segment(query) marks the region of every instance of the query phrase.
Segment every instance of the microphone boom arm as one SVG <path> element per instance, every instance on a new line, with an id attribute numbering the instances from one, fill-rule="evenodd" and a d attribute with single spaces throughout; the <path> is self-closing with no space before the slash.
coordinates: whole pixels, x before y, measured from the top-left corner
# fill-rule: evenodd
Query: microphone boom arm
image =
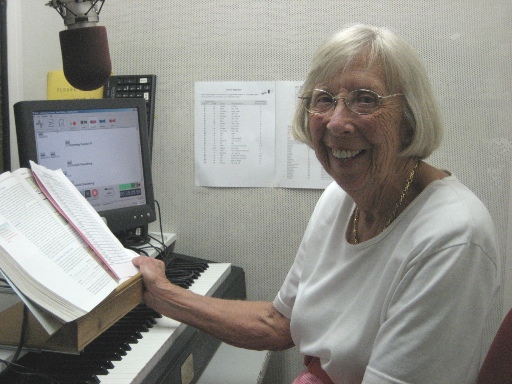
<path id="1" fill-rule="evenodd" d="M 97 23 L 99 20 L 99 14 L 103 7 L 105 0 L 52 0 L 45 4 L 55 9 L 64 20 L 65 24 L 69 29 L 88 26 L 89 23 Z M 101 3 L 98 9 L 97 7 L 97 3 Z"/>

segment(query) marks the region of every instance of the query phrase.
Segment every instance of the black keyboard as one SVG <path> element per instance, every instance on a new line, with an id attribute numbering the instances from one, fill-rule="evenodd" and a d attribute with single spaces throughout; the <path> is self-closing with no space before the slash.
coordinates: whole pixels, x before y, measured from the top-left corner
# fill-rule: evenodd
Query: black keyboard
<path id="1" fill-rule="evenodd" d="M 152 148 L 153 142 L 153 132 L 154 120 L 156 85 L 156 75 L 115 75 L 110 77 L 104 87 L 104 98 L 144 98 L 146 101 L 147 118 L 150 150 Z"/>

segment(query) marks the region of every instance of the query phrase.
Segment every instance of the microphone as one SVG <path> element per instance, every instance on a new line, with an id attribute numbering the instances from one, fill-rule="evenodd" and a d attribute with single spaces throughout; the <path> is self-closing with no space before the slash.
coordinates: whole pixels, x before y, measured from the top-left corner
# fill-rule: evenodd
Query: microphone
<path id="1" fill-rule="evenodd" d="M 112 68 L 106 31 L 105 27 L 96 25 L 99 20 L 99 15 L 105 0 L 52 0 L 45 5 L 55 8 L 62 17 L 67 28 L 59 33 L 64 74 L 68 82 L 76 88 L 85 91 L 95 90 L 104 85 L 110 76 Z M 100 8 L 96 6 L 101 3 Z"/>

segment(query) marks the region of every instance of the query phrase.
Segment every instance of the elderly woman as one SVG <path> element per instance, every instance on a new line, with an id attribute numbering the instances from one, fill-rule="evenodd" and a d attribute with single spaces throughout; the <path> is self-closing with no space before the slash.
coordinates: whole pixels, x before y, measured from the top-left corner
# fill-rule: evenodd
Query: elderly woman
<path id="1" fill-rule="evenodd" d="M 141 270 L 146 288 L 145 303 L 165 315 L 207 331 L 228 343 L 245 348 L 278 350 L 297 345 L 309 368 L 297 376 L 296 383 L 469 383 L 475 382 L 488 343 L 482 332 L 498 286 L 499 271 L 496 241 L 491 218 L 483 204 L 450 172 L 438 169 L 423 161 L 440 144 L 441 124 L 437 107 L 423 66 L 409 45 L 387 29 L 357 25 L 337 33 L 317 51 L 294 120 L 294 136 L 312 147 L 322 165 L 334 180 L 321 196 L 313 213 L 294 262 L 274 302 L 242 302 L 202 297 L 172 285 L 164 277 L 162 263 L 145 257 L 136 258 L 134 262 Z"/>

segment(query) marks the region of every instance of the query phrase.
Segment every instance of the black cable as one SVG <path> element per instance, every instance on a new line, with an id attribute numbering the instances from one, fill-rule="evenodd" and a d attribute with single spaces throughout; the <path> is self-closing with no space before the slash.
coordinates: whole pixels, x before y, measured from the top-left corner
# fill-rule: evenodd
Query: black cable
<path id="1" fill-rule="evenodd" d="M 143 249 L 135 247 L 125 247 L 125 248 L 133 251 L 139 254 L 141 254 L 141 253 L 147 256 L 148 256 L 148 253 Z"/>
<path id="2" fill-rule="evenodd" d="M 150 235 L 151 240 L 158 244 L 157 245 L 150 243 L 149 246 L 154 249 L 158 250 L 161 252 L 166 248 L 165 243 L 164 243 L 159 239 L 155 237 Z"/>
<path id="3" fill-rule="evenodd" d="M 154 250 L 158 253 L 162 252 L 161 251 L 161 247 L 160 249 L 157 245 L 155 245 L 149 242 L 143 247 L 138 247 L 135 249 L 142 251 L 147 250 L 145 249 L 150 249 Z"/>
<path id="4" fill-rule="evenodd" d="M 12 358 L 11 362 L 15 363 L 18 359 L 21 352 L 25 343 L 26 332 L 28 321 L 28 309 L 26 305 L 24 305 L 23 308 L 23 316 L 21 330 L 20 334 L 20 338 L 17 349 L 13 357 Z"/>
<path id="5" fill-rule="evenodd" d="M 159 203 L 155 198 L 155 203 L 157 207 L 158 217 L 160 231 L 161 239 L 161 243 L 163 246 L 165 252 L 165 248 L 166 249 L 164 237 L 162 224 L 161 211 Z"/>
<path id="6" fill-rule="evenodd" d="M 149 236 L 156 242 L 160 244 L 162 248 L 161 249 L 158 256 L 162 256 L 158 258 L 163 259 L 164 263 L 166 261 L 164 257 L 167 253 L 167 244 L 166 246 L 165 241 L 164 234 L 162 224 L 161 211 L 159 202 L 155 199 L 155 203 L 157 207 L 158 217 L 160 232 L 161 241 L 150 235 Z"/>
<path id="7" fill-rule="evenodd" d="M 26 337 L 26 331 L 28 323 L 28 308 L 25 304 L 23 307 L 23 316 L 20 335 L 20 339 L 15 353 L 10 361 L 2 359 L 0 359 L 0 362 L 6 364 L 6 369 L 4 374 L 8 374 L 10 373 L 18 375 L 27 376 L 36 376 L 44 379 L 53 384 L 59 384 L 58 382 L 49 376 L 41 372 L 36 371 L 18 364 L 17 363 L 18 358 L 19 358 L 24 346 Z M 20 371 L 22 370 L 29 370 L 27 371 Z"/>

